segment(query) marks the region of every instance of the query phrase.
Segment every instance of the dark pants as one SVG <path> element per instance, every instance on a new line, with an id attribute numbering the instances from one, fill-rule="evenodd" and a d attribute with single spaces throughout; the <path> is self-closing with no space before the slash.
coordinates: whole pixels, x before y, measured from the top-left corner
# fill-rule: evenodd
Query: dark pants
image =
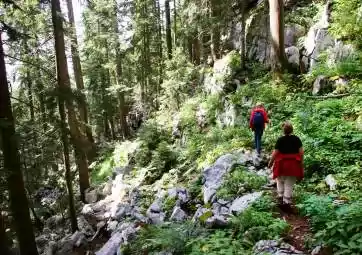
<path id="1" fill-rule="evenodd" d="M 255 148 L 260 155 L 261 149 L 261 142 L 264 129 L 262 128 L 255 128 L 254 131 L 255 147 Z"/>

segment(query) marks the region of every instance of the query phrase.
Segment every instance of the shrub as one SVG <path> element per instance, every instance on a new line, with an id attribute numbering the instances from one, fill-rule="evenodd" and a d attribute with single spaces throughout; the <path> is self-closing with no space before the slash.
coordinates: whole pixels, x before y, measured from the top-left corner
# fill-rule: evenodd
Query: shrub
<path id="1" fill-rule="evenodd" d="M 216 232 L 206 237 L 196 239 L 191 242 L 192 246 L 192 251 L 188 254 L 193 255 L 209 254 L 212 255 L 226 254 L 241 255 L 247 255 L 252 253 L 246 250 L 242 247 L 241 242 L 232 238 L 232 235 L 230 231 L 216 231 Z"/>
<path id="2" fill-rule="evenodd" d="M 327 196 L 322 196 L 307 194 L 305 194 L 305 197 L 301 204 L 298 204 L 298 207 L 303 215 L 308 216 L 311 220 L 313 230 L 316 231 L 323 229 L 328 222 L 335 219 L 336 217 L 335 211 L 334 207 L 332 203 L 333 199 Z"/>
<path id="3" fill-rule="evenodd" d="M 272 240 L 279 239 L 282 235 L 286 234 L 289 229 L 289 225 L 284 220 L 278 219 L 273 217 L 272 213 L 264 212 L 260 212 L 253 208 L 249 208 L 243 212 L 239 215 L 232 218 L 233 229 L 235 230 L 243 245 L 243 247 L 249 248 L 253 246 L 257 241 L 262 240 Z"/>
<path id="4" fill-rule="evenodd" d="M 179 224 L 173 224 L 168 224 L 160 225 L 156 226 L 152 225 L 147 226 L 141 230 L 135 240 L 125 247 L 122 248 L 123 253 L 126 255 L 138 255 L 149 254 L 153 252 L 171 252 L 172 254 L 179 255 L 187 254 L 190 249 L 190 242 L 194 239 L 198 237 L 202 236 L 206 233 L 205 230 L 191 223 Z"/>
<path id="5" fill-rule="evenodd" d="M 362 245 L 361 247 L 362 239 L 362 200 L 361 200 L 353 202 L 355 203 L 342 206 L 336 210 L 336 218 L 330 218 L 323 229 L 319 232 L 316 235 L 317 240 L 321 241 L 334 250 L 334 254 L 338 255 L 343 254 L 362 254 Z"/>
<path id="6" fill-rule="evenodd" d="M 267 180 L 266 176 L 261 176 L 254 174 L 256 173 L 251 173 L 247 171 L 242 167 L 238 167 L 231 173 L 227 175 L 222 185 L 217 192 L 217 197 L 225 199 L 231 199 L 242 194 L 253 191 L 258 190 L 264 185 L 266 184 Z"/>

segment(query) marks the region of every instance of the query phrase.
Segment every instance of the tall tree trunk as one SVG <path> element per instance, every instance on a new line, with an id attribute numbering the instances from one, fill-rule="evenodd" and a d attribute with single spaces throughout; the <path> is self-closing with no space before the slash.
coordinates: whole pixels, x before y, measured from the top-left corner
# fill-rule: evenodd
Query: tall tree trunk
<path id="1" fill-rule="evenodd" d="M 77 88 L 81 93 L 82 98 L 80 103 L 79 101 L 79 109 L 81 121 L 85 122 L 84 123 L 84 127 L 86 135 L 89 140 L 93 145 L 94 141 L 91 128 L 89 126 L 88 114 L 88 110 L 85 96 L 83 92 L 84 88 L 84 85 L 82 69 L 78 49 L 78 43 L 77 39 L 75 22 L 73 9 L 72 0 L 67 0 L 67 6 L 68 12 L 69 22 L 71 26 L 71 49 L 73 68 L 74 75 Z"/>
<path id="2" fill-rule="evenodd" d="M 66 105 L 67 111 L 68 121 L 73 142 L 76 149 L 76 155 L 79 157 L 76 159 L 78 167 L 80 192 L 82 201 L 85 201 L 85 190 L 90 187 L 88 164 L 86 158 L 85 148 L 89 150 L 91 146 L 88 140 L 84 138 L 83 134 L 81 132 L 74 108 L 72 97 L 66 56 L 65 51 L 64 34 L 62 20 L 60 16 L 61 12 L 60 4 L 59 0 L 51 0 L 52 13 L 52 17 L 54 32 L 56 56 L 57 67 L 58 85 L 60 95 L 63 99 Z"/>
<path id="3" fill-rule="evenodd" d="M 18 144 L 17 137 L 15 133 L 14 121 L 11 106 L 10 96 L 6 74 L 3 45 L 2 42 L 2 33 L 0 33 L 0 120 L 1 124 L 0 126 L 1 146 L 4 157 L 4 168 L 7 174 L 7 180 L 9 192 L 10 206 L 14 219 L 15 225 L 20 251 L 22 255 L 38 255 L 32 224 L 29 212 L 28 201 L 26 194 L 23 177 L 21 169 L 20 157 L 18 149 Z"/>
<path id="4" fill-rule="evenodd" d="M 169 0 L 165 0 L 165 7 L 166 31 L 166 41 L 168 53 L 168 58 L 171 59 L 172 57 L 172 41 L 171 26 L 170 9 L 170 7 Z"/>
<path id="5" fill-rule="evenodd" d="M 122 59 L 120 45 L 118 37 L 119 31 L 118 27 L 117 8 L 117 1 L 115 1 L 114 4 L 115 5 L 114 10 L 114 31 L 117 36 L 116 39 L 116 67 L 117 75 L 116 79 L 118 84 L 121 85 L 122 81 Z M 129 128 L 127 124 L 126 118 L 127 112 L 126 113 L 125 96 L 125 92 L 121 90 L 118 94 L 119 107 L 120 119 L 120 123 L 122 134 L 123 139 L 126 139 L 129 135 Z"/>
<path id="6" fill-rule="evenodd" d="M 275 73 L 280 73 L 284 71 L 287 67 L 287 63 L 284 46 L 284 0 L 269 0 L 270 20 L 270 27 L 272 43 L 272 50 L 271 54 L 272 60 L 272 68 Z"/>
<path id="7" fill-rule="evenodd" d="M 193 63 L 197 65 L 200 65 L 200 60 L 201 54 L 200 49 L 201 51 L 200 47 L 201 49 L 200 41 L 198 37 L 197 33 L 196 33 L 193 39 L 193 48 L 192 52 L 193 58 Z"/>
<path id="8" fill-rule="evenodd" d="M 177 47 L 177 0 L 174 0 L 174 11 L 173 9 L 174 17 L 174 47 Z"/>
<path id="9" fill-rule="evenodd" d="M 64 103 L 64 99 L 60 96 L 58 99 L 58 105 L 60 117 L 61 133 L 61 138 L 63 146 L 63 157 L 65 169 L 65 176 L 66 184 L 68 192 L 68 200 L 69 212 L 69 216 L 71 220 L 71 227 L 73 232 L 75 232 L 78 228 L 77 224 L 77 220 L 74 202 L 74 199 L 73 188 L 71 170 L 70 166 L 69 149 L 69 140 L 67 135 L 66 116 Z"/>
<path id="10" fill-rule="evenodd" d="M 117 139 L 115 127 L 114 123 L 114 119 L 112 118 L 110 118 L 109 121 L 111 131 L 112 139 L 115 140 Z"/>
<path id="11" fill-rule="evenodd" d="M 242 1 L 241 4 L 241 14 L 242 12 L 241 19 L 241 28 L 239 42 L 240 40 L 240 45 L 241 69 L 245 69 L 246 63 L 246 16 L 247 14 L 246 9 L 246 5 L 245 1 Z"/>
<path id="12" fill-rule="evenodd" d="M 26 80 L 28 92 L 29 108 L 30 114 L 30 118 L 33 123 L 35 119 L 34 103 L 33 96 L 32 86 L 32 82 L 31 79 L 30 74 L 28 71 L 26 75 Z"/>
<path id="13" fill-rule="evenodd" d="M 4 219 L 2 215 L 2 211 L 0 209 L 0 254 L 3 255 L 11 255 L 8 239 L 6 235 L 6 232 Z"/>
<path id="14" fill-rule="evenodd" d="M 157 110 L 159 107 L 159 103 L 160 87 L 163 82 L 163 59 L 162 34 L 162 20 L 160 6 L 159 0 L 157 0 L 155 1 L 158 20 L 158 41 L 159 57 L 160 61 L 159 62 L 159 81 L 157 85 L 156 92 L 157 103 L 156 108 Z"/>
<path id="15" fill-rule="evenodd" d="M 209 0 L 209 10 L 212 23 L 211 26 L 211 52 L 214 62 L 218 59 L 220 58 L 220 30 L 218 22 L 219 16 L 219 6 L 216 0 Z"/>

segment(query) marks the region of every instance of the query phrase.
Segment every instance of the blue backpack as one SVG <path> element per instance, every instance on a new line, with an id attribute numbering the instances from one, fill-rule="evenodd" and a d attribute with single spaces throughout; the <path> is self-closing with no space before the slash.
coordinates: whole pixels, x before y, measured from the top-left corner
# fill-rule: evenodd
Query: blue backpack
<path id="1" fill-rule="evenodd" d="M 254 129 L 255 128 L 264 128 L 264 117 L 262 112 L 260 111 L 256 111 L 253 116 L 253 121 L 252 121 Z"/>

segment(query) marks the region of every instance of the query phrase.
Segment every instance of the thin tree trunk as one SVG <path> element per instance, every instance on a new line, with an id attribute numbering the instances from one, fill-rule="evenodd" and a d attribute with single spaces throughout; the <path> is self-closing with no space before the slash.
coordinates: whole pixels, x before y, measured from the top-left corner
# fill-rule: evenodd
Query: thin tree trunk
<path id="1" fill-rule="evenodd" d="M 171 59 L 172 57 L 172 41 L 171 26 L 170 9 L 170 7 L 169 0 L 165 0 L 165 10 L 166 28 L 166 41 L 168 53 L 168 58 Z"/>
<path id="2" fill-rule="evenodd" d="M 122 81 L 121 76 L 122 78 L 122 58 L 120 50 L 120 45 L 118 37 L 119 31 L 118 27 L 117 8 L 117 1 L 115 1 L 114 4 L 115 5 L 114 12 L 114 31 L 117 36 L 116 47 L 116 69 L 117 75 L 116 79 L 118 84 L 120 85 Z M 120 119 L 120 125 L 123 139 L 126 139 L 129 135 L 129 130 L 126 119 L 126 113 L 125 96 L 125 92 L 121 90 L 118 94 L 119 107 Z"/>
<path id="3" fill-rule="evenodd" d="M 1 146 L 4 158 L 4 171 L 6 171 L 7 182 L 9 191 L 10 206 L 14 219 L 15 225 L 20 251 L 22 255 L 38 255 L 32 224 L 29 212 L 28 200 L 26 195 L 23 177 L 21 169 L 20 157 L 18 149 L 18 144 L 17 137 L 15 133 L 14 120 L 11 107 L 10 95 L 7 81 L 3 47 L 2 40 L 2 33 L 0 33 L 0 120 L 2 123 L 0 126 Z"/>
<path id="4" fill-rule="evenodd" d="M 86 135 L 88 139 L 92 144 L 94 141 L 91 128 L 89 127 L 88 112 L 86 98 L 83 93 L 84 87 L 83 75 L 82 70 L 78 49 L 78 44 L 75 25 L 73 9 L 72 0 L 67 0 L 67 4 L 68 12 L 69 22 L 71 26 L 71 48 L 73 67 L 74 75 L 77 88 L 81 93 L 82 97 L 79 103 L 79 110 L 81 119 L 84 123 L 84 127 Z"/>
<path id="5" fill-rule="evenodd" d="M 118 139 L 117 138 L 115 130 L 114 120 L 115 119 L 111 118 L 109 120 L 111 132 L 112 138 L 114 140 Z"/>
<path id="6" fill-rule="evenodd" d="M 9 247 L 9 243 L 8 239 L 6 235 L 6 231 L 5 226 L 4 219 L 2 215 L 2 211 L 0 209 L 0 254 L 3 255 L 11 255 L 11 252 Z"/>
<path id="7" fill-rule="evenodd" d="M 212 21 L 211 28 L 211 52 L 214 62 L 218 59 L 220 58 L 220 30 L 219 25 L 217 19 L 219 18 L 218 15 L 218 10 L 219 6 L 215 0 L 209 0 L 209 6 L 210 16 Z"/>
<path id="8" fill-rule="evenodd" d="M 162 20 L 160 6 L 159 0 L 155 0 L 157 13 L 158 19 L 158 39 L 159 57 L 160 61 L 159 62 L 159 81 L 157 85 L 156 91 L 156 95 L 157 101 L 156 109 L 158 109 L 159 105 L 159 99 L 160 91 L 160 87 L 163 82 L 163 56 L 162 37 Z"/>
<path id="9" fill-rule="evenodd" d="M 91 146 L 88 140 L 84 138 L 83 134 L 81 132 L 74 108 L 73 101 L 71 97 L 71 91 L 70 82 L 65 51 L 64 34 L 62 20 L 60 16 L 61 12 L 60 4 L 59 0 L 52 0 L 52 17 L 54 29 L 55 46 L 57 67 L 58 85 L 60 96 L 65 102 L 68 114 L 67 113 L 71 136 L 77 151 L 76 154 L 78 156 L 77 161 L 79 176 L 79 180 L 81 199 L 84 203 L 86 189 L 90 187 L 88 164 L 86 159 L 85 148 L 89 150 Z"/>
<path id="10" fill-rule="evenodd" d="M 240 45 L 241 69 L 245 69 L 246 63 L 246 14 L 247 16 L 246 9 L 246 4 L 243 0 L 241 3 L 241 14 L 242 12 L 241 21 L 241 28 L 239 42 L 240 40 Z"/>
<path id="11" fill-rule="evenodd" d="M 63 157 L 65 169 L 65 174 L 66 184 L 68 192 L 69 215 L 69 216 L 71 220 L 71 227 L 73 232 L 75 232 L 78 228 L 77 224 L 77 220 L 74 202 L 74 199 L 73 188 L 71 170 L 70 166 L 69 149 L 69 140 L 67 134 L 66 120 L 66 116 L 64 104 L 64 100 L 60 96 L 58 99 L 58 104 L 60 117 L 61 133 L 61 138 L 63 146 Z"/>
<path id="12" fill-rule="evenodd" d="M 193 60 L 194 64 L 199 65 L 200 65 L 200 41 L 197 35 L 198 34 L 196 34 L 193 39 Z"/>
<path id="13" fill-rule="evenodd" d="M 284 46 L 284 4 L 283 0 L 269 0 L 270 20 L 270 27 L 272 42 L 272 50 L 271 54 L 272 60 L 272 68 L 275 73 L 280 73 L 284 71 L 287 67 L 287 63 Z"/>
<path id="14" fill-rule="evenodd" d="M 177 0 L 174 0 L 174 11 L 173 9 L 174 13 L 174 46 L 177 47 Z"/>
<path id="15" fill-rule="evenodd" d="M 27 72 L 26 77 L 27 75 L 26 80 L 28 92 L 29 108 L 30 114 L 30 118 L 32 122 L 35 120 L 34 103 L 33 98 L 32 83 L 31 79 L 30 74 L 31 73 Z"/>

